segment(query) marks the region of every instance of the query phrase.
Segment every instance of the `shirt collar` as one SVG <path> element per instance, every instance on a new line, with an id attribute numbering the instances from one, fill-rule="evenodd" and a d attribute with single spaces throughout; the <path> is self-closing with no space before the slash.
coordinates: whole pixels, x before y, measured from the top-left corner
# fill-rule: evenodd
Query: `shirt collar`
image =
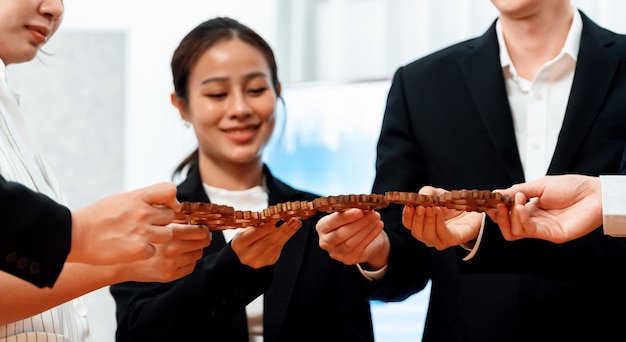
<path id="1" fill-rule="evenodd" d="M 576 60 L 579 50 L 582 31 L 582 19 L 578 10 L 574 8 L 574 13 L 573 20 L 564 45 L 560 53 L 555 59 L 560 57 L 565 54 Z M 502 67 L 512 66 L 511 60 L 503 37 L 501 25 L 499 20 L 496 21 L 496 31 L 499 47 L 500 45 L 500 59 Z"/>
<path id="2" fill-rule="evenodd" d="M 2 80 L 6 80 L 6 66 L 2 60 L 1 58 L 0 61 L 0 77 Z"/>

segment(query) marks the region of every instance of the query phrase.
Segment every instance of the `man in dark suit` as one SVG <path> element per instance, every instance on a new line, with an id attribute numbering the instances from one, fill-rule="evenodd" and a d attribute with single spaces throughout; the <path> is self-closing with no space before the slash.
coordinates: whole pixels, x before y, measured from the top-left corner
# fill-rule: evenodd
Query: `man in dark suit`
<path id="1" fill-rule="evenodd" d="M 66 261 L 70 261 L 98 265 L 106 265 L 145 259 L 153 255 L 156 250 L 152 243 L 166 243 L 174 237 L 173 228 L 166 225 L 174 220 L 174 210 L 179 210 L 180 204 L 176 199 L 176 189 L 174 184 L 162 183 L 138 190 L 108 197 L 80 210 L 72 212 L 66 207 L 43 194 L 35 192 L 19 183 L 7 181 L 0 175 L 0 205 L 3 221 L 0 231 L 0 270 L 7 272 L 40 287 L 53 287 Z M 201 227 L 188 226 L 189 230 L 201 230 Z"/>
<path id="2" fill-rule="evenodd" d="M 398 69 L 393 78 L 377 149 L 376 176 L 372 192 L 417 191 L 426 185 L 447 189 L 501 189 L 548 174 L 575 173 L 593 175 L 618 173 L 626 143 L 626 38 L 599 27 L 565 0 L 492 1 L 501 15 L 482 36 L 443 49 Z M 624 340 L 622 324 L 626 320 L 623 272 L 614 272 L 615 256 L 605 252 L 605 244 L 612 243 L 611 251 L 625 250 L 624 241 L 590 235 L 582 239 L 559 245 L 537 240 L 505 241 L 497 225 L 482 213 L 471 227 L 442 237 L 439 230 L 423 230 L 423 226 L 437 220 L 436 209 L 414 208 L 391 205 L 378 213 L 353 210 L 329 215 L 319 221 L 320 245 L 339 261 L 375 271 L 376 299 L 401 300 L 431 284 L 431 295 L 423 336 L 424 341 L 589 341 Z"/>

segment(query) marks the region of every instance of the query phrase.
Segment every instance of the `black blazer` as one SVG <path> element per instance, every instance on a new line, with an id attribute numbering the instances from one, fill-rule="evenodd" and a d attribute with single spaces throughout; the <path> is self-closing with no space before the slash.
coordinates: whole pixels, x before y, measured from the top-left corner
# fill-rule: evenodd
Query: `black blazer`
<path id="1" fill-rule="evenodd" d="M 117 303 L 117 341 L 248 341 L 244 307 L 259 295 L 264 292 L 264 341 L 373 341 L 373 331 L 368 296 L 359 289 L 365 290 L 370 285 L 354 266 L 347 266 L 332 259 L 319 246 L 315 224 L 322 215 L 318 215 L 303 221 L 303 225 L 285 246 L 277 263 L 273 266 L 255 270 L 241 264 L 231 248 L 230 243 L 226 244 L 221 230 L 212 232 L 213 242 L 205 250 L 204 256 L 197 264 L 193 273 L 177 281 L 166 283 L 125 283 L 111 286 L 110 290 Z M 297 190 L 278 180 L 265 168 L 270 205 L 292 201 L 310 201 L 318 196 Z M 198 167 L 193 166 L 187 178 L 178 188 L 178 198 L 182 201 L 209 201 L 201 183 Z"/>
<path id="2" fill-rule="evenodd" d="M 497 226 L 487 218 L 485 236 L 474 259 L 466 263 L 459 260 L 468 253 L 459 247 L 438 251 L 415 240 L 401 224 L 401 206 L 393 205 L 381 211 L 392 244 L 388 268 L 375 299 L 398 300 L 422 289 L 431 280 L 431 298 L 423 335 L 424 341 L 598 341 L 626 339 L 623 325 L 626 320 L 626 284 L 624 280 L 624 241 L 595 234 L 575 242 L 561 245 L 532 240 L 505 243 Z M 516 143 L 511 112 L 506 93 L 494 23 L 482 36 L 446 48 L 399 68 L 393 77 L 377 149 L 376 176 L 372 192 L 401 191 L 417 191 L 424 185 L 453 189 L 499 189 L 525 180 Z M 576 70 L 563 124 L 548 174 L 578 173 L 592 175 L 618 173 L 626 148 L 626 37 L 601 28 L 583 14 L 583 29 Z"/>
<path id="3" fill-rule="evenodd" d="M 42 194 L 33 191 L 19 183 L 7 181 L 0 174 L 0 207 L 2 222 L 0 232 L 0 270 L 7 272 L 40 287 L 52 287 L 61 271 L 71 246 L 71 214 L 68 208 Z"/>

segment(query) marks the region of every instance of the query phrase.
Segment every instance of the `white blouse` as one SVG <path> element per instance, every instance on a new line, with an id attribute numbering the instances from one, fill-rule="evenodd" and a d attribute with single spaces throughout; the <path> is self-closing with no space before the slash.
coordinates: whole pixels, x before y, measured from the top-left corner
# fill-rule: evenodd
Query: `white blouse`
<path id="1" fill-rule="evenodd" d="M 45 194 L 61 203 L 65 203 L 65 198 L 53 173 L 40 155 L 34 151 L 22 117 L 18 107 L 17 99 L 7 86 L 5 79 L 5 64 L 0 60 L 0 173 L 8 180 L 17 181 L 34 190 Z M 91 341 L 87 318 L 87 310 L 82 298 L 77 298 L 26 319 L 0 326 L 0 342 L 43 342 L 52 341 L 75 342 Z"/>
<path id="2" fill-rule="evenodd" d="M 262 211 L 268 207 L 269 200 L 266 186 L 258 186 L 242 191 L 233 191 L 212 187 L 204 184 L 204 188 L 211 202 L 230 206 L 239 210 Z M 250 342 L 263 342 L 263 296 L 262 294 L 246 306 L 246 315 Z M 231 240 L 239 229 L 230 229 L 222 231 L 227 242 Z"/>

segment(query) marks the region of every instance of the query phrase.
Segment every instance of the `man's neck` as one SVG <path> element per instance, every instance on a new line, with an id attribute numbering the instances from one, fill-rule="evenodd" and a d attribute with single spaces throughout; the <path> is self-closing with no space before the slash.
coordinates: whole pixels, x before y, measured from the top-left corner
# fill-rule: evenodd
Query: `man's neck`
<path id="1" fill-rule="evenodd" d="M 573 19 L 573 10 L 571 6 L 569 11 L 561 13 L 555 16 L 540 15 L 525 19 L 513 19 L 505 17 L 500 17 L 502 31 L 506 46 L 512 62 L 520 76 L 531 81 L 543 64 L 557 56 L 562 50 L 570 30 Z"/>

